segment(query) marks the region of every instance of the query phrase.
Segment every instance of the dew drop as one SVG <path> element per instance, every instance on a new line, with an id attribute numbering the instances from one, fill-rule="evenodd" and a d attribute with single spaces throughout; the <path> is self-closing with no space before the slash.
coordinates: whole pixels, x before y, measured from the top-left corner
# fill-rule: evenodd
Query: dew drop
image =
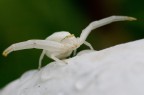
<path id="1" fill-rule="evenodd" d="M 75 86 L 77 90 L 81 90 L 85 89 L 85 88 L 87 85 L 87 81 L 85 80 L 80 80 L 76 82 Z"/>
<path id="2" fill-rule="evenodd" d="M 75 85 L 76 89 L 78 90 L 82 90 L 83 89 L 83 85 L 79 82 L 78 81 Z"/>
<path id="3" fill-rule="evenodd" d="M 66 95 L 62 92 L 60 92 L 56 95 Z"/>

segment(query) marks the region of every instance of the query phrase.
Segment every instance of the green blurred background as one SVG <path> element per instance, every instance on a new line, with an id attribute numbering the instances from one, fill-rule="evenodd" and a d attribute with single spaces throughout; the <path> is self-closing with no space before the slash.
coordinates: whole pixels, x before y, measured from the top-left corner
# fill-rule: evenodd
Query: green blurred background
<path id="1" fill-rule="evenodd" d="M 10 45 L 14 43 L 23 41 L 31 39 L 44 39 L 51 34 L 57 31 L 64 31 L 62 30 L 68 31 L 78 36 L 79 36 L 82 30 L 92 21 L 107 17 L 113 15 L 125 15 L 132 16 L 138 18 L 138 21 L 130 22 L 119 22 L 111 24 L 95 30 L 90 34 L 87 40 L 91 43 L 96 50 L 100 50 L 114 45 L 135 40 L 144 38 L 143 28 L 144 24 L 144 1 L 142 0 L 0 0 L 0 52 L 1 52 Z M 26 71 L 33 69 L 37 69 L 39 57 L 41 53 L 41 50 L 32 49 L 30 50 L 26 50 L 14 52 L 10 54 L 6 59 L 0 54 L 0 88 L 4 87 L 8 83 L 13 80 L 17 78 Z M 53 60 L 46 57 L 43 62 L 45 65 Z M 88 48 L 84 46 L 79 49 L 79 51 L 83 49 Z"/>

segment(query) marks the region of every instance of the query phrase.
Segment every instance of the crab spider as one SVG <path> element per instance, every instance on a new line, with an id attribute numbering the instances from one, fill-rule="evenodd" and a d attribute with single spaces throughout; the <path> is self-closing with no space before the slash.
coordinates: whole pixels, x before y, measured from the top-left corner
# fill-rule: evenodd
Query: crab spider
<path id="1" fill-rule="evenodd" d="M 41 67 L 42 60 L 45 54 L 50 58 L 56 61 L 57 62 L 64 62 L 60 59 L 63 59 L 69 56 L 74 51 L 75 54 L 77 49 L 78 48 L 83 44 L 87 45 L 91 49 L 93 50 L 93 48 L 90 43 L 86 42 L 86 39 L 90 32 L 95 29 L 102 26 L 109 24 L 113 22 L 120 21 L 124 21 L 126 20 L 131 21 L 136 20 L 136 18 L 125 16 L 111 16 L 97 21 L 95 21 L 89 24 L 82 32 L 80 36 L 81 37 L 76 37 L 68 32 L 64 31 L 54 33 L 50 36 L 48 37 L 44 40 L 30 40 L 13 44 L 9 47 L 3 52 L 3 55 L 6 56 L 10 53 L 14 51 L 26 49 L 36 48 L 37 49 L 43 49 L 42 53 L 39 60 L 39 70 Z"/>

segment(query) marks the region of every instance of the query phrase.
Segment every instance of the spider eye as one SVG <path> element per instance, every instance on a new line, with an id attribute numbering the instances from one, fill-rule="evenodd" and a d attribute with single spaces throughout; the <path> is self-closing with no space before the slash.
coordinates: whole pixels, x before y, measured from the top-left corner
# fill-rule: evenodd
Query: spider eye
<path id="1" fill-rule="evenodd" d="M 63 39 L 68 38 L 74 37 L 74 34 L 71 34 L 67 36 Z"/>
<path id="2" fill-rule="evenodd" d="M 68 40 L 75 39 L 75 38 L 74 34 L 71 34 L 66 36 L 60 41 Z"/>
<path id="3" fill-rule="evenodd" d="M 70 34 L 72 35 L 67 36 L 67 38 L 72 37 L 74 37 L 74 34 Z"/>

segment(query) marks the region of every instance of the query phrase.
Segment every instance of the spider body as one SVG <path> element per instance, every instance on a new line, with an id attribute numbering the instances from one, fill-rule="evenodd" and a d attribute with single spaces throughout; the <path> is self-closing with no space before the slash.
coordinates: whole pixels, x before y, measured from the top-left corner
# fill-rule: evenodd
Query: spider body
<path id="1" fill-rule="evenodd" d="M 64 31 L 54 33 L 50 36 L 48 37 L 44 40 L 30 40 L 13 44 L 6 49 L 3 53 L 4 56 L 6 56 L 10 53 L 14 51 L 26 49 L 36 48 L 37 49 L 43 49 L 42 53 L 39 60 L 39 68 L 41 68 L 41 63 L 44 56 L 45 55 L 46 55 L 50 58 L 58 62 L 65 62 L 60 59 L 63 59 L 67 57 L 74 51 L 74 56 L 78 47 L 79 48 L 82 44 L 83 44 L 87 45 L 92 51 L 93 49 L 93 48 L 90 43 L 86 42 L 86 39 L 90 32 L 95 29 L 102 26 L 109 24 L 113 22 L 119 21 L 123 21 L 127 20 L 131 21 L 136 20 L 135 18 L 126 16 L 111 16 L 97 21 L 95 21 L 89 24 L 82 32 L 80 36 L 81 37 L 76 37 L 68 32 Z"/>
<path id="2" fill-rule="evenodd" d="M 44 50 L 46 55 L 49 57 L 51 57 L 51 55 L 55 55 L 56 58 L 63 59 L 69 56 L 70 56 L 73 51 L 74 50 L 75 50 L 80 46 L 79 42 L 79 38 L 76 38 L 73 34 L 69 34 L 71 33 L 64 31 L 60 31 L 62 32 L 57 32 L 53 34 L 47 38 L 45 39 L 49 41 L 54 41 L 62 44 L 62 49 L 58 48 L 60 49 L 56 49 L 52 48 L 48 50 Z"/>

